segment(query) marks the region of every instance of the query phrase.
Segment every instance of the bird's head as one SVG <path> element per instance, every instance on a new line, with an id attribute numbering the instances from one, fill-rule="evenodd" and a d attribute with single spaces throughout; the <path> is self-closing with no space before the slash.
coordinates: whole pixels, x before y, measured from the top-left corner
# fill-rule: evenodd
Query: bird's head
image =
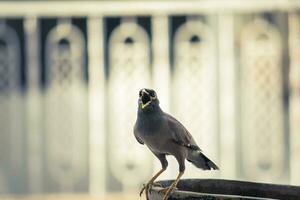
<path id="1" fill-rule="evenodd" d="M 159 100 L 158 100 L 156 92 L 154 90 L 150 89 L 149 89 L 144 88 L 139 91 L 139 110 L 144 111 L 149 111 L 154 110 L 159 107 Z"/>

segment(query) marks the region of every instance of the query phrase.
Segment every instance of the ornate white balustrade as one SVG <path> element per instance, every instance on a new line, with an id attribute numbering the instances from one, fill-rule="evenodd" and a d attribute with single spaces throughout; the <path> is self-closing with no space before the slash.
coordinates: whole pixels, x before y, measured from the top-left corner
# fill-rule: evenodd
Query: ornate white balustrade
<path id="1" fill-rule="evenodd" d="M 188 128 L 206 154 L 219 164 L 221 171 L 213 172 L 203 172 L 189 165 L 185 177 L 215 177 L 284 183 L 300 184 L 299 162 L 300 146 L 299 107 L 300 71 L 299 62 L 300 14 L 294 11 L 300 9 L 300 1 L 248 1 L 242 4 L 237 1 L 211 1 L 115 2 L 1 2 L 0 31 L 0 193 L 69 192 L 73 191 L 99 193 L 115 190 L 136 190 L 161 166 L 146 148 L 138 144 L 133 137 L 132 130 L 136 115 L 138 90 L 144 87 L 156 88 L 163 109 L 173 114 Z M 161 177 L 174 178 L 178 169 L 176 162 L 170 158 L 169 170 Z"/>

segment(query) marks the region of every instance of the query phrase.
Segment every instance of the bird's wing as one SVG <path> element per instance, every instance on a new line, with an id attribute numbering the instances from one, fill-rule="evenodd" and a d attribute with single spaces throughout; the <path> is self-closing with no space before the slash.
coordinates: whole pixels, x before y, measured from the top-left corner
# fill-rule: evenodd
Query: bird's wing
<path id="1" fill-rule="evenodd" d="M 134 130 L 134 135 L 136 139 L 139 143 L 143 145 L 144 143 L 138 136 L 137 127 L 136 129 L 136 125 L 135 123 Z"/>
<path id="2" fill-rule="evenodd" d="M 194 150 L 201 150 L 198 146 L 194 140 L 192 136 L 188 131 L 180 122 L 170 115 L 168 114 L 166 114 L 166 118 L 170 129 L 172 133 L 172 139 L 178 144 Z"/>

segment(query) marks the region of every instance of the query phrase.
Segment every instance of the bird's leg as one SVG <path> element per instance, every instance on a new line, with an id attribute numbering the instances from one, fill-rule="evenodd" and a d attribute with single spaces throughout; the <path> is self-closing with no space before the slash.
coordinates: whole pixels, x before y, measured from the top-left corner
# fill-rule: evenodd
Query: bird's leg
<path id="1" fill-rule="evenodd" d="M 145 193 L 146 191 L 146 196 L 147 200 L 149 199 L 148 196 L 150 189 L 153 184 L 153 183 L 161 173 L 162 173 L 167 169 L 168 163 L 166 159 L 166 155 L 164 154 L 158 154 L 154 152 L 153 152 L 156 157 L 160 160 L 162 167 L 162 168 L 158 173 L 153 176 L 149 182 L 145 185 L 144 186 L 141 191 L 140 193 L 140 197 L 145 189 L 146 190 Z"/>
<path id="2" fill-rule="evenodd" d="M 169 187 L 162 190 L 163 191 L 167 190 L 166 191 L 165 194 L 163 198 L 163 200 L 167 200 L 167 199 L 169 195 L 172 191 L 177 185 L 181 177 L 184 173 L 184 171 L 183 171 L 179 173 L 176 179 Z"/>
<path id="3" fill-rule="evenodd" d="M 161 173 L 163 173 L 166 169 L 165 168 L 161 169 L 158 173 L 153 176 L 147 184 L 143 186 L 142 190 L 140 192 L 140 197 L 144 191 L 145 189 L 147 200 L 148 198 L 148 193 L 150 189 L 150 188 L 153 183 Z"/>

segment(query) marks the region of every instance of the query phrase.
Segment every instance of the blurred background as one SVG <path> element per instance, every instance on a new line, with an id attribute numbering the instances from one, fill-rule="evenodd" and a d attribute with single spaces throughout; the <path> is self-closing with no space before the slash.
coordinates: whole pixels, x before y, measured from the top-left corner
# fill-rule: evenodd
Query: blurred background
<path id="1" fill-rule="evenodd" d="M 163 110 L 177 117 L 190 131 L 201 148 L 221 168 L 219 172 L 201 171 L 188 164 L 184 178 L 218 178 L 300 185 L 300 0 L 259 0 L 239 1 L 203 0 L 165 1 L 0 1 L 0 199 L 81 199 L 139 199 L 138 190 L 160 167 L 160 163 L 145 146 L 138 144 L 133 135 L 133 127 L 136 118 L 138 90 L 145 87 L 155 88 Z M 168 169 L 159 179 L 174 179 L 178 172 L 177 163 L 170 156 Z"/>

